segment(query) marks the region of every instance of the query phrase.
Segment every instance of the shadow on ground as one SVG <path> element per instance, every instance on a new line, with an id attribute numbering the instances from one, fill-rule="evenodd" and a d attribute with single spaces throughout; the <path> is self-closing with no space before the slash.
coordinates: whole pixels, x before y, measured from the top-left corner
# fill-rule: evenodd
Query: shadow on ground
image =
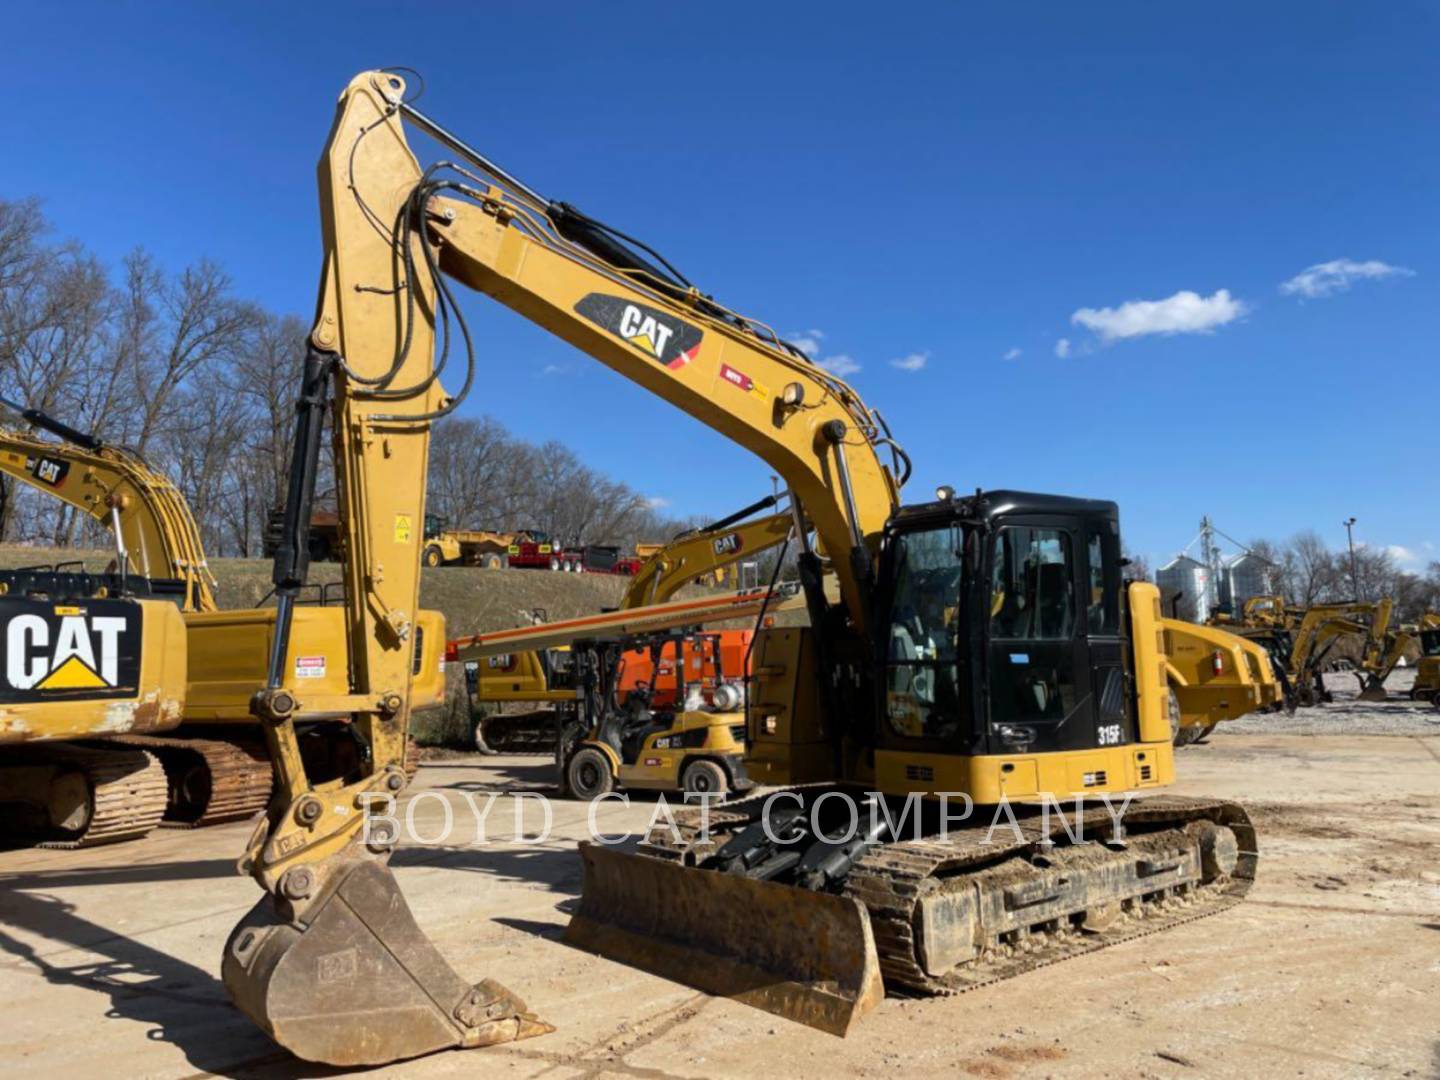
<path id="1" fill-rule="evenodd" d="M 110 1004 L 105 1017 L 149 1024 L 148 1038 L 176 1045 L 195 1069 L 230 1077 L 315 1077 L 335 1075 L 337 1071 L 296 1061 L 233 1007 L 222 984 L 208 973 L 188 963 L 77 915 L 72 905 L 46 893 L 8 890 L 0 900 L 0 949 L 21 962 L 14 970 L 31 970 L 56 986 L 74 986 L 110 995 Z M 44 952 L 10 934 L 10 929 L 22 929 L 68 946 Z M 67 964 L 66 955 L 78 951 L 95 955 Z"/>

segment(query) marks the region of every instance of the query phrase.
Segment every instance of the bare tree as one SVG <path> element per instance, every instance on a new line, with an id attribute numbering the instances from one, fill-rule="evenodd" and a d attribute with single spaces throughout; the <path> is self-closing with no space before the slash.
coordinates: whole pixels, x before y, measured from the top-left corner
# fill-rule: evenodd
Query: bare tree
<path id="1" fill-rule="evenodd" d="M 125 339 L 128 347 L 123 358 L 133 375 L 138 411 L 131 443 L 142 454 L 155 436 L 176 394 L 191 376 L 206 366 L 235 360 L 253 330 L 258 314 L 257 309 L 232 297 L 230 277 L 217 265 L 205 258 L 183 270 L 174 280 L 169 279 L 148 254 L 138 249 L 126 259 Z"/>

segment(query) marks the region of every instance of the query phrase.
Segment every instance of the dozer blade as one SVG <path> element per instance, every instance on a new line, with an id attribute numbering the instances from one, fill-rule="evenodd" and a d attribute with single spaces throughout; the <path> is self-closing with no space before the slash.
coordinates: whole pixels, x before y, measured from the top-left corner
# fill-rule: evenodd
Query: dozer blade
<path id="1" fill-rule="evenodd" d="M 339 1066 L 378 1065 L 447 1048 L 485 1046 L 546 1033 L 554 1029 L 527 1011 L 524 1003 L 495 981 L 485 980 L 471 988 L 452 970 L 417 925 L 388 867 L 376 859 L 363 859 L 333 871 L 330 886 L 292 912 L 281 912 L 291 902 L 266 895 L 234 930 L 226 944 L 222 967 L 224 982 L 236 1005 L 281 1045 L 303 1060 Z"/>
<path id="2" fill-rule="evenodd" d="M 567 929 L 564 940 L 580 948 L 718 996 L 724 996 L 832 1034 L 844 1036 L 854 1022 L 882 1001 L 884 991 L 868 914 L 857 900 L 686 866 L 673 861 L 623 852 L 603 845 L 582 843 L 583 891 L 579 907 Z"/>

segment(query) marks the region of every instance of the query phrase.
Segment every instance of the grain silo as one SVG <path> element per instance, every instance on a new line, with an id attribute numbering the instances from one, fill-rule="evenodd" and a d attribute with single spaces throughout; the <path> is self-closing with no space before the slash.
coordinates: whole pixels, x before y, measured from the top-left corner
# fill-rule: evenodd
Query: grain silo
<path id="1" fill-rule="evenodd" d="M 1269 595 L 1274 591 L 1272 585 L 1272 563 L 1253 552 L 1246 552 L 1230 560 L 1226 568 L 1225 598 L 1236 613 L 1241 611 L 1246 600 L 1256 596 Z"/>
<path id="2" fill-rule="evenodd" d="M 1182 554 L 1158 570 L 1156 574 L 1156 582 L 1161 594 L 1163 614 L 1202 623 L 1218 603 L 1218 595 L 1210 568 L 1200 561 Z"/>

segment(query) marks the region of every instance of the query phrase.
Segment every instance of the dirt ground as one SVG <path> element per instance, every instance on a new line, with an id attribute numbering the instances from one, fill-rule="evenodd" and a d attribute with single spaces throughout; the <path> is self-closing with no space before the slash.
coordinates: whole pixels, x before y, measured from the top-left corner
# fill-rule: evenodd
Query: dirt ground
<path id="1" fill-rule="evenodd" d="M 586 806 L 556 801 L 551 839 L 518 845 L 508 798 L 487 818 L 487 843 L 474 844 L 474 822 L 462 823 L 446 847 L 409 842 L 395 856 L 396 874 L 420 921 L 462 976 L 499 978 L 559 1029 L 546 1037 L 484 1050 L 447 1052 L 382 1071 L 421 1078 L 485 1071 L 515 1077 L 851 1076 L 884 1072 L 985 1077 L 1440 1077 L 1440 727 L 1428 733 L 1405 736 L 1218 734 L 1207 744 L 1182 751 L 1180 792 L 1230 797 L 1248 804 L 1260 832 L 1262 861 L 1256 889 L 1237 909 L 955 998 L 919 1001 L 888 999 L 845 1041 L 570 949 L 558 939 L 580 887 L 574 840 L 586 831 Z M 218 978 L 221 944 L 258 892 L 231 869 L 248 827 L 238 824 L 197 832 L 162 831 L 139 843 L 83 852 L 0 852 L 0 1056 L 8 1076 L 329 1076 L 291 1060 L 230 1007 Z M 460 794 L 547 788 L 549 771 L 541 758 L 450 760 L 421 768 L 415 789 Z M 597 818 L 606 831 L 642 830 L 654 803 L 605 807 Z M 443 823 L 439 799 L 424 796 L 415 806 L 419 833 L 427 837 Z M 541 819 L 532 805 L 525 820 L 532 835 Z"/>

